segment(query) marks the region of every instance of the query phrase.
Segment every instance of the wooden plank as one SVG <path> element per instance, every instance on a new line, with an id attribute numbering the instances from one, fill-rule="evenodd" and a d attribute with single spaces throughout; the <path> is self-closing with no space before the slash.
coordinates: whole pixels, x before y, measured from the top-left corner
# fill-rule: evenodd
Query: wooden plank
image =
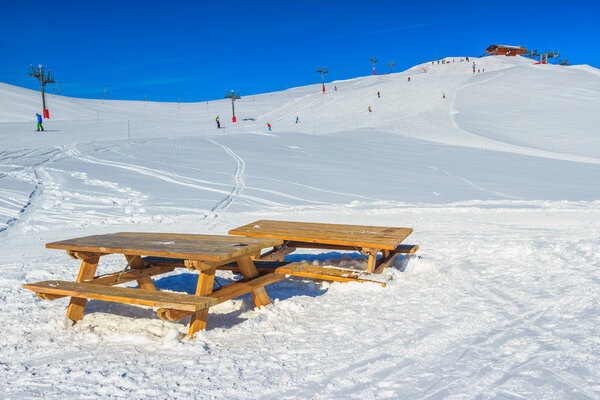
<path id="1" fill-rule="evenodd" d="M 295 247 L 285 246 L 278 246 L 273 249 L 259 256 L 254 258 L 254 260 L 267 261 L 283 261 L 286 255 L 292 254 L 295 250 Z"/>
<path id="2" fill-rule="evenodd" d="M 259 274 L 258 273 L 254 265 L 252 260 L 248 257 L 249 258 L 240 259 L 236 261 L 241 273 L 247 281 Z M 270 300 L 264 288 L 265 287 L 259 287 L 251 291 L 251 294 L 257 307 L 260 308 L 261 306 L 270 304 Z"/>
<path id="3" fill-rule="evenodd" d="M 170 272 L 174 270 L 174 267 L 170 266 L 153 266 L 151 267 L 135 268 L 127 271 L 121 275 L 121 271 L 96 277 L 92 279 L 83 281 L 85 283 L 89 283 L 101 285 L 115 285 L 162 274 Z M 52 295 L 41 293 L 37 293 L 40 298 L 47 300 L 53 300 L 66 297 L 62 295 Z"/>
<path id="4" fill-rule="evenodd" d="M 136 280 L 140 289 L 145 290 L 157 290 L 151 278 L 147 276 L 139 276 Z M 142 259 L 139 255 L 135 255 L 125 254 L 125 257 L 128 263 L 131 268 L 139 268 L 144 266 L 144 263 Z"/>
<path id="5" fill-rule="evenodd" d="M 378 255 L 379 250 L 377 249 L 362 249 L 365 251 L 369 253 L 367 264 L 367 273 L 372 273 L 376 267 L 377 253 Z"/>
<path id="6" fill-rule="evenodd" d="M 125 254 L 124 255 L 128 264 L 131 268 L 139 268 L 144 266 L 145 265 L 143 260 L 142 259 L 139 255 Z"/>
<path id="7" fill-rule="evenodd" d="M 101 253 L 83 252 L 77 252 L 69 250 L 66 250 L 67 253 L 71 258 L 76 259 L 83 260 L 81 261 L 93 260 L 100 257 L 105 254 Z"/>
<path id="8" fill-rule="evenodd" d="M 45 244 L 47 248 L 68 250 L 72 252 L 96 252 L 105 254 L 112 253 L 178 258 L 203 261 L 227 262 L 237 256 L 259 254 L 263 248 L 272 247 L 282 244 L 282 240 L 274 239 L 233 237 L 221 235 L 208 235 L 134 232 L 122 232 L 113 234 L 95 235 Z"/>
<path id="9" fill-rule="evenodd" d="M 312 238 L 328 239 L 337 236 L 344 238 L 353 238 L 357 237 L 368 238 L 391 239 L 395 240 L 399 236 L 404 236 L 412 232 L 412 228 L 399 228 L 370 226 L 348 225 L 298 222 L 286 221 L 275 221 L 263 220 L 235 229 L 230 232 L 241 231 L 259 233 L 270 233 L 278 231 L 282 231 L 288 234 L 296 234 L 300 236 L 308 236 Z"/>
<path id="10" fill-rule="evenodd" d="M 92 256 L 84 257 L 77 277 L 76 282 L 82 282 L 93 278 L 99 261 L 100 256 L 96 255 Z M 87 301 L 85 297 L 79 297 L 75 296 L 70 298 L 70 303 L 67 309 L 67 317 L 76 322 L 82 318 L 85 306 Z M 59 292 L 54 294 L 60 294 Z"/>
<path id="11" fill-rule="evenodd" d="M 205 262 L 204 262 L 197 260 L 184 260 L 184 266 L 190 270 L 195 270 L 200 271 L 209 270 L 215 267 L 217 263 Z"/>
<path id="12" fill-rule="evenodd" d="M 362 250 L 362 247 L 346 245 L 338 245 L 322 243 L 303 242 L 295 241 L 286 241 L 285 244 L 287 247 L 298 248 L 322 249 L 326 249 L 344 251 L 353 251 Z M 419 246 L 418 245 L 400 244 L 394 250 L 382 249 L 383 250 L 392 252 L 403 253 L 414 253 L 418 250 Z"/>
<path id="13" fill-rule="evenodd" d="M 293 241 L 288 241 L 286 245 L 296 248 L 316 248 L 320 249 L 341 250 L 356 251 L 356 249 L 361 247 L 346 245 L 340 245 L 324 243 L 307 242 Z"/>
<path id="14" fill-rule="evenodd" d="M 197 285 L 196 296 L 202 296 L 210 294 L 213 289 L 216 267 L 213 267 L 208 269 L 200 270 Z M 208 313 L 208 308 L 196 311 L 191 316 L 188 332 L 188 335 L 191 339 L 195 333 L 206 328 Z"/>
<path id="15" fill-rule="evenodd" d="M 138 287 L 143 290 L 152 290 L 156 291 L 157 290 L 151 278 L 147 276 L 146 277 L 140 278 L 136 280 L 138 284 Z"/>
<path id="16" fill-rule="evenodd" d="M 155 257 L 142 257 L 142 259 L 147 266 L 149 264 L 157 266 L 170 266 L 172 265 L 178 267 L 184 267 L 184 259 L 177 258 Z"/>
<path id="17" fill-rule="evenodd" d="M 212 293 L 211 296 L 217 299 L 220 303 L 240 296 L 266 286 L 270 284 L 281 280 L 285 278 L 285 274 L 275 273 L 266 273 L 258 276 L 248 281 L 242 282 L 234 282 Z"/>
<path id="18" fill-rule="evenodd" d="M 371 280 L 361 271 L 328 267 L 315 266 L 306 262 L 264 262 L 260 261 L 255 263 L 257 271 L 262 274 L 274 273 L 323 280 L 342 282 L 372 282 L 386 286 L 385 282 Z M 234 271 L 232 272 L 239 272 L 239 268 L 233 264 L 229 264 L 218 268 Z"/>
<path id="19" fill-rule="evenodd" d="M 233 299 L 257 289 L 278 281 L 284 279 L 286 275 L 284 274 L 274 273 L 266 273 L 248 281 L 231 283 L 205 296 L 216 299 L 220 303 Z M 169 309 L 161 309 L 157 312 L 160 319 L 174 321 L 178 320 L 190 315 L 191 312 Z"/>
<path id="20" fill-rule="evenodd" d="M 117 272 L 99 276 L 84 282 L 89 283 L 103 285 L 115 285 L 135 280 L 141 279 L 166 273 L 173 271 L 175 267 L 169 266 L 152 266 L 148 267 L 136 268 L 128 270 L 121 275 L 121 272 Z"/>
<path id="21" fill-rule="evenodd" d="M 372 226 L 313 223 L 286 221 L 260 220 L 247 225 L 233 229 L 227 232 L 231 235 L 239 235 L 248 237 L 273 238 L 295 241 L 363 247 L 369 247 L 392 250 L 396 247 L 412 232 L 412 228 L 403 228 Z"/>
<path id="22" fill-rule="evenodd" d="M 323 280 L 342 282 L 359 282 L 364 283 L 366 282 L 379 284 L 385 287 L 386 283 L 384 282 L 372 280 L 362 274 L 355 271 L 347 270 L 341 270 L 334 268 L 322 267 L 309 265 L 304 268 L 296 268 L 292 273 L 291 271 L 290 276 L 296 276 L 314 279 Z"/>
<path id="23" fill-rule="evenodd" d="M 67 297 L 64 295 L 54 295 L 45 293 L 37 292 L 35 293 L 37 296 L 38 297 L 43 300 L 55 300 L 57 299 Z"/>
<path id="24" fill-rule="evenodd" d="M 72 296 L 76 298 L 81 298 L 115 302 L 165 308 L 175 308 L 190 311 L 195 311 L 207 308 L 217 304 L 217 300 L 213 298 L 171 292 L 153 291 L 119 287 L 77 282 L 59 281 L 46 281 L 22 285 L 26 289 L 31 290 L 36 292 Z"/>
<path id="25" fill-rule="evenodd" d="M 400 244 L 396 249 L 392 250 L 392 252 L 399 253 L 409 254 L 413 254 L 419 249 L 419 245 L 404 245 Z"/>
<path id="26" fill-rule="evenodd" d="M 400 253 L 393 253 L 386 256 L 388 257 L 383 257 L 377 262 L 377 266 L 373 272 L 373 273 L 377 274 L 381 274 L 384 270 L 393 264 L 400 255 Z"/>

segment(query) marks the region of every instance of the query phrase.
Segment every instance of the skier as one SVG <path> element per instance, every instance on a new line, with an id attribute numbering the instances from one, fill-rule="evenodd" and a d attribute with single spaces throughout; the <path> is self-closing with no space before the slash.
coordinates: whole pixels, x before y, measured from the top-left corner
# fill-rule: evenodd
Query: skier
<path id="1" fill-rule="evenodd" d="M 38 113 L 36 113 L 37 119 L 37 131 L 44 131 L 44 129 L 42 123 L 42 116 Z"/>
<path id="2" fill-rule="evenodd" d="M 412 78 L 408 77 L 408 82 L 410 82 L 410 79 Z"/>
<path id="3" fill-rule="evenodd" d="M 372 112 L 371 107 L 372 106 L 368 106 L 368 111 L 371 112 Z"/>
<path id="4" fill-rule="evenodd" d="M 466 61 L 469 62 L 469 57 L 466 57 Z"/>
<path id="5" fill-rule="evenodd" d="M 380 92 L 379 91 L 377 92 L 378 98 L 380 98 Z"/>
<path id="6" fill-rule="evenodd" d="M 445 92 L 443 92 L 443 99 L 445 99 Z"/>
<path id="7" fill-rule="evenodd" d="M 297 115 L 295 123 L 297 124 L 299 122 L 299 118 Z"/>
<path id="8" fill-rule="evenodd" d="M 267 123 L 268 130 L 271 131 L 272 129 L 271 124 L 269 123 Z"/>
<path id="9" fill-rule="evenodd" d="M 475 74 L 476 67 L 474 62 L 472 68 L 473 70 L 473 74 Z"/>
<path id="10" fill-rule="evenodd" d="M 337 91 L 337 86 L 334 86 L 334 91 Z"/>
<path id="11" fill-rule="evenodd" d="M 218 115 L 216 118 L 217 129 L 218 128 L 220 128 L 220 120 Z"/>

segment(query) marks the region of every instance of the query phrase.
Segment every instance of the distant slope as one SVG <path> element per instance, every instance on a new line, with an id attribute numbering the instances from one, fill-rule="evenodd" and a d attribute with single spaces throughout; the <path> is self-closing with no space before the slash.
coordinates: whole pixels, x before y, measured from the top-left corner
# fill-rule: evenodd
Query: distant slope
<path id="1" fill-rule="evenodd" d="M 464 129 L 492 139 L 548 151 L 600 157 L 600 137 L 597 133 L 600 123 L 600 76 L 591 75 L 579 69 L 540 65 L 528 68 L 516 68 L 494 73 L 497 79 L 477 83 L 463 88 L 457 94 L 455 108 L 457 112 L 455 117 L 459 126 Z"/>
<path id="2" fill-rule="evenodd" d="M 264 133 L 268 121 L 276 132 L 290 131 L 318 135 L 357 130 L 381 131 L 444 144 L 482 148 L 577 161 L 600 163 L 600 136 L 595 133 L 600 123 L 600 71 L 589 66 L 533 65 L 532 60 L 521 57 L 493 56 L 462 61 L 460 57 L 445 59 L 446 63 L 425 63 L 399 73 L 364 77 L 328 83 L 326 94 L 321 93 L 319 84 L 273 93 L 244 97 L 235 104 L 239 123 L 230 124 L 231 109 L 229 100 L 184 104 L 180 107 L 175 103 L 147 103 L 136 101 L 102 101 L 47 95 L 52 120 L 46 122 L 51 126 L 54 121 L 108 120 L 133 121 L 137 136 L 205 135 L 207 130 L 213 133 L 215 116 L 219 115 L 227 133 Z M 0 84 L 0 122 L 33 122 L 35 113 L 40 111 L 40 93 L 4 84 Z M 473 73 L 473 61 L 480 72 Z"/>

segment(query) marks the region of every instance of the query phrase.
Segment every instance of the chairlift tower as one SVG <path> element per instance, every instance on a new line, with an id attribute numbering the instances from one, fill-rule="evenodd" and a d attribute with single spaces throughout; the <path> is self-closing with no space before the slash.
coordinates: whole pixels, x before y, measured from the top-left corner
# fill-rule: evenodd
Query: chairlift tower
<path id="1" fill-rule="evenodd" d="M 540 54 L 540 63 L 543 64 L 547 64 L 549 58 L 555 58 L 560 57 L 560 53 L 558 51 L 554 50 L 555 51 L 550 51 L 546 50 L 543 54 Z"/>
<path id="2" fill-rule="evenodd" d="M 232 115 L 233 113 L 232 122 L 235 123 L 236 121 L 235 111 L 234 104 L 235 100 L 241 99 L 240 95 L 239 97 L 239 92 L 235 93 L 234 94 L 234 90 L 231 90 L 231 93 L 226 92 L 226 94 L 224 98 L 230 98 L 232 102 Z"/>
<path id="3" fill-rule="evenodd" d="M 324 76 L 329 71 L 325 68 L 321 68 L 316 72 L 321 73 L 322 77 L 322 92 L 325 93 Z"/>
<path id="4" fill-rule="evenodd" d="M 375 63 L 379 61 L 374 57 L 372 57 L 368 60 L 372 62 L 373 66 L 373 75 L 376 75 Z"/>
<path id="5" fill-rule="evenodd" d="M 45 85 L 49 83 L 55 83 L 54 79 L 51 75 L 49 69 L 46 74 L 43 67 L 40 63 L 37 71 L 31 64 L 31 71 L 29 75 L 38 79 L 41 85 L 42 100 L 43 108 L 43 112 L 44 118 L 49 119 L 49 113 L 46 106 L 45 93 Z"/>
<path id="6" fill-rule="evenodd" d="M 547 61 L 548 59 L 549 58 L 556 58 L 560 57 L 560 53 L 558 51 L 554 50 L 546 53 L 547 54 L 546 59 Z"/>
<path id="7" fill-rule="evenodd" d="M 390 74 L 394 73 L 393 72 L 393 66 L 397 65 L 393 62 L 389 62 L 388 65 L 389 67 L 390 65 Z"/>

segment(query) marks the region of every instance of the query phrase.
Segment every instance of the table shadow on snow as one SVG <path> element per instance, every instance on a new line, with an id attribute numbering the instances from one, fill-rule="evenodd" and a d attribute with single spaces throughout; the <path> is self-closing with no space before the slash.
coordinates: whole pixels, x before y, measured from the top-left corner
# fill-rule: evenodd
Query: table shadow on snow
<path id="1" fill-rule="evenodd" d="M 266 288 L 271 300 L 282 301 L 299 296 L 319 297 L 329 290 L 318 282 L 307 278 L 297 277 L 288 277 L 284 280 L 268 285 Z M 158 319 L 155 310 L 128 304 L 108 302 L 95 300 L 89 300 L 84 315 L 89 315 L 95 313 L 102 313 L 138 319 Z M 219 313 L 209 312 L 207 330 L 219 328 L 229 328 L 239 324 L 247 319 L 240 316 L 256 308 L 250 293 L 235 298 L 241 301 L 241 305 L 236 309 L 226 313 Z M 154 283 L 157 290 L 164 290 L 190 294 L 195 294 L 198 274 L 185 272 L 154 279 Z M 336 251 L 317 255 L 301 254 L 290 256 L 290 261 L 302 260 L 306 261 L 323 260 L 339 257 L 345 255 Z M 219 285 L 224 286 L 241 279 L 242 275 L 235 275 L 229 279 L 218 275 L 213 289 L 218 291 Z M 189 317 L 181 319 L 178 323 L 184 324 L 189 321 Z"/>
<path id="2" fill-rule="evenodd" d="M 318 297 L 326 293 L 328 289 L 318 281 L 307 278 L 292 276 L 267 286 L 267 291 L 272 301 L 276 300 L 281 301 L 300 296 Z M 138 319 L 158 319 L 155 310 L 128 304 L 89 300 L 84 314 L 103 313 Z M 330 263 L 351 264 L 355 269 L 366 270 L 366 262 L 363 256 L 356 252 L 346 252 L 332 251 L 318 254 L 294 254 L 286 256 L 286 261 L 293 262 L 303 261 L 317 264 Z M 252 296 L 248 293 L 235 299 L 242 301 L 239 308 L 227 313 L 209 313 L 209 323 L 206 330 L 218 328 L 230 328 L 246 320 L 241 315 L 256 308 Z M 157 289 L 190 294 L 195 294 L 198 274 L 185 272 L 153 279 Z M 236 281 L 242 279 L 242 275 L 234 275 L 231 279 L 216 275 L 216 281 L 214 285 L 214 290 Z M 394 267 L 402 272 L 406 267 L 401 256 Z M 189 316 L 179 321 L 183 325 L 188 322 Z"/>

